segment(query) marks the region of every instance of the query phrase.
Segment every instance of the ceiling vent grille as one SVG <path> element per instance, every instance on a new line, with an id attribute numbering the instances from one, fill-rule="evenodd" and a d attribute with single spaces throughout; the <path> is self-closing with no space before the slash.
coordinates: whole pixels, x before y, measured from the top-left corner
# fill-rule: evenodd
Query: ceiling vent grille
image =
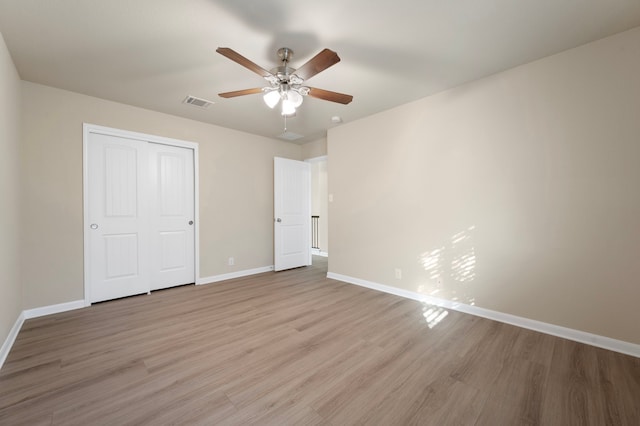
<path id="1" fill-rule="evenodd" d="M 205 109 L 207 108 L 215 102 L 204 99 L 192 96 L 188 96 L 184 99 L 183 103 L 197 107 Z"/>
<path id="2" fill-rule="evenodd" d="M 299 139 L 303 137 L 303 135 L 288 131 L 285 131 L 285 132 L 279 135 L 278 134 L 278 138 L 289 141 L 293 141 Z"/>

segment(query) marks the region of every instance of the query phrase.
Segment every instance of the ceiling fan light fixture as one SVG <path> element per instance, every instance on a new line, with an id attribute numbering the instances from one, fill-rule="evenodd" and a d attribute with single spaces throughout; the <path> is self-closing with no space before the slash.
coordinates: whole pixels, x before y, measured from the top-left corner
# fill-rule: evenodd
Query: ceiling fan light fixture
<path id="1" fill-rule="evenodd" d="M 272 109 L 276 106 L 280 99 L 280 95 L 278 91 L 276 90 L 271 90 L 273 91 L 268 91 L 263 97 L 263 99 L 267 106 Z"/>
<path id="2" fill-rule="evenodd" d="M 269 108 L 273 109 L 281 101 L 281 114 L 284 118 L 295 116 L 297 108 L 302 105 L 304 97 L 308 95 L 315 98 L 339 103 L 345 105 L 351 102 L 352 96 L 331 91 L 303 86 L 304 82 L 320 72 L 341 61 L 336 53 L 328 49 L 324 49 L 310 60 L 297 69 L 289 67 L 288 64 L 293 54 L 292 50 L 288 48 L 282 48 L 277 51 L 283 65 L 281 65 L 268 71 L 231 49 L 224 47 L 217 47 L 216 52 L 235 62 L 266 79 L 269 83 L 269 87 L 256 88 L 219 93 L 219 97 L 230 98 L 259 93 L 263 93 L 263 99 Z"/>
<path id="3" fill-rule="evenodd" d="M 296 112 L 296 107 L 293 101 L 291 101 L 287 99 L 283 99 L 282 104 L 282 108 L 281 115 L 284 116 L 291 116 L 295 114 Z"/>
<path id="4" fill-rule="evenodd" d="M 287 99 L 293 104 L 294 108 L 296 108 L 300 106 L 303 102 L 303 97 L 300 93 L 295 90 L 290 90 L 288 91 L 287 92 Z"/>

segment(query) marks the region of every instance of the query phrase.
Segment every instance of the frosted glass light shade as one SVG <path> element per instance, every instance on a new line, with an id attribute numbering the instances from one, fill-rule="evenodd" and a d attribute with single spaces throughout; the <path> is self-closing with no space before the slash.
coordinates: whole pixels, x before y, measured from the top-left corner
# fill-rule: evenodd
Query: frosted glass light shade
<path id="1" fill-rule="evenodd" d="M 263 96 L 263 98 L 265 102 L 268 107 L 273 109 L 276 106 L 280 99 L 280 95 L 278 91 L 277 90 L 273 90 L 268 92 Z"/>
<path id="2" fill-rule="evenodd" d="M 298 107 L 302 104 L 303 100 L 303 96 L 296 91 L 290 89 L 287 93 L 287 99 L 293 104 L 294 108 Z"/>
<path id="3" fill-rule="evenodd" d="M 291 101 L 285 98 L 282 102 L 282 110 L 281 115 L 286 116 L 295 114 L 296 110 L 295 104 Z"/>

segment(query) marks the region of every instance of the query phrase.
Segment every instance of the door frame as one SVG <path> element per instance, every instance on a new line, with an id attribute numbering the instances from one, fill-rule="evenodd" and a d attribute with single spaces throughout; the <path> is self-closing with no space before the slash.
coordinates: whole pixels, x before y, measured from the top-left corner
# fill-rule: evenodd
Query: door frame
<path id="1" fill-rule="evenodd" d="M 198 147 L 197 143 L 119 129 L 96 125 L 88 123 L 83 123 L 83 246 L 84 286 L 84 306 L 91 306 L 90 297 L 91 288 L 90 284 L 89 237 L 88 184 L 89 180 L 88 159 L 88 146 L 90 134 L 100 134 L 178 147 L 192 149 L 194 156 L 194 260 L 194 282 L 198 282 L 200 272 L 199 229 L 199 166 Z"/>

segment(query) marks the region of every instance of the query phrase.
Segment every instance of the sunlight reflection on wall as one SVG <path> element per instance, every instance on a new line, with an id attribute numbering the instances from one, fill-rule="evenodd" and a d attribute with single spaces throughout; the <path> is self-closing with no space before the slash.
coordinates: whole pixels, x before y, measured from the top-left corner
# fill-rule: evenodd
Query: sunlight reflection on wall
<path id="1" fill-rule="evenodd" d="M 473 238 L 475 226 L 470 227 L 453 235 L 447 245 L 422 253 L 419 258 L 420 263 L 427 273 L 429 284 L 419 285 L 418 293 L 424 293 L 437 297 L 439 293 L 443 291 L 445 281 L 453 281 L 447 288 L 452 300 L 472 305 L 476 302 L 469 285 L 476 277 L 476 271 L 477 261 Z M 425 314 L 429 312 L 429 318 L 434 314 L 429 309 L 436 309 L 432 307 L 426 307 Z"/>
<path id="2" fill-rule="evenodd" d="M 475 277 L 475 271 L 476 261 L 475 250 L 473 245 L 472 232 L 476 227 L 472 226 L 465 231 L 455 234 L 452 238 L 452 251 L 455 255 L 451 261 L 451 271 L 453 279 L 460 282 L 471 282 Z"/>

